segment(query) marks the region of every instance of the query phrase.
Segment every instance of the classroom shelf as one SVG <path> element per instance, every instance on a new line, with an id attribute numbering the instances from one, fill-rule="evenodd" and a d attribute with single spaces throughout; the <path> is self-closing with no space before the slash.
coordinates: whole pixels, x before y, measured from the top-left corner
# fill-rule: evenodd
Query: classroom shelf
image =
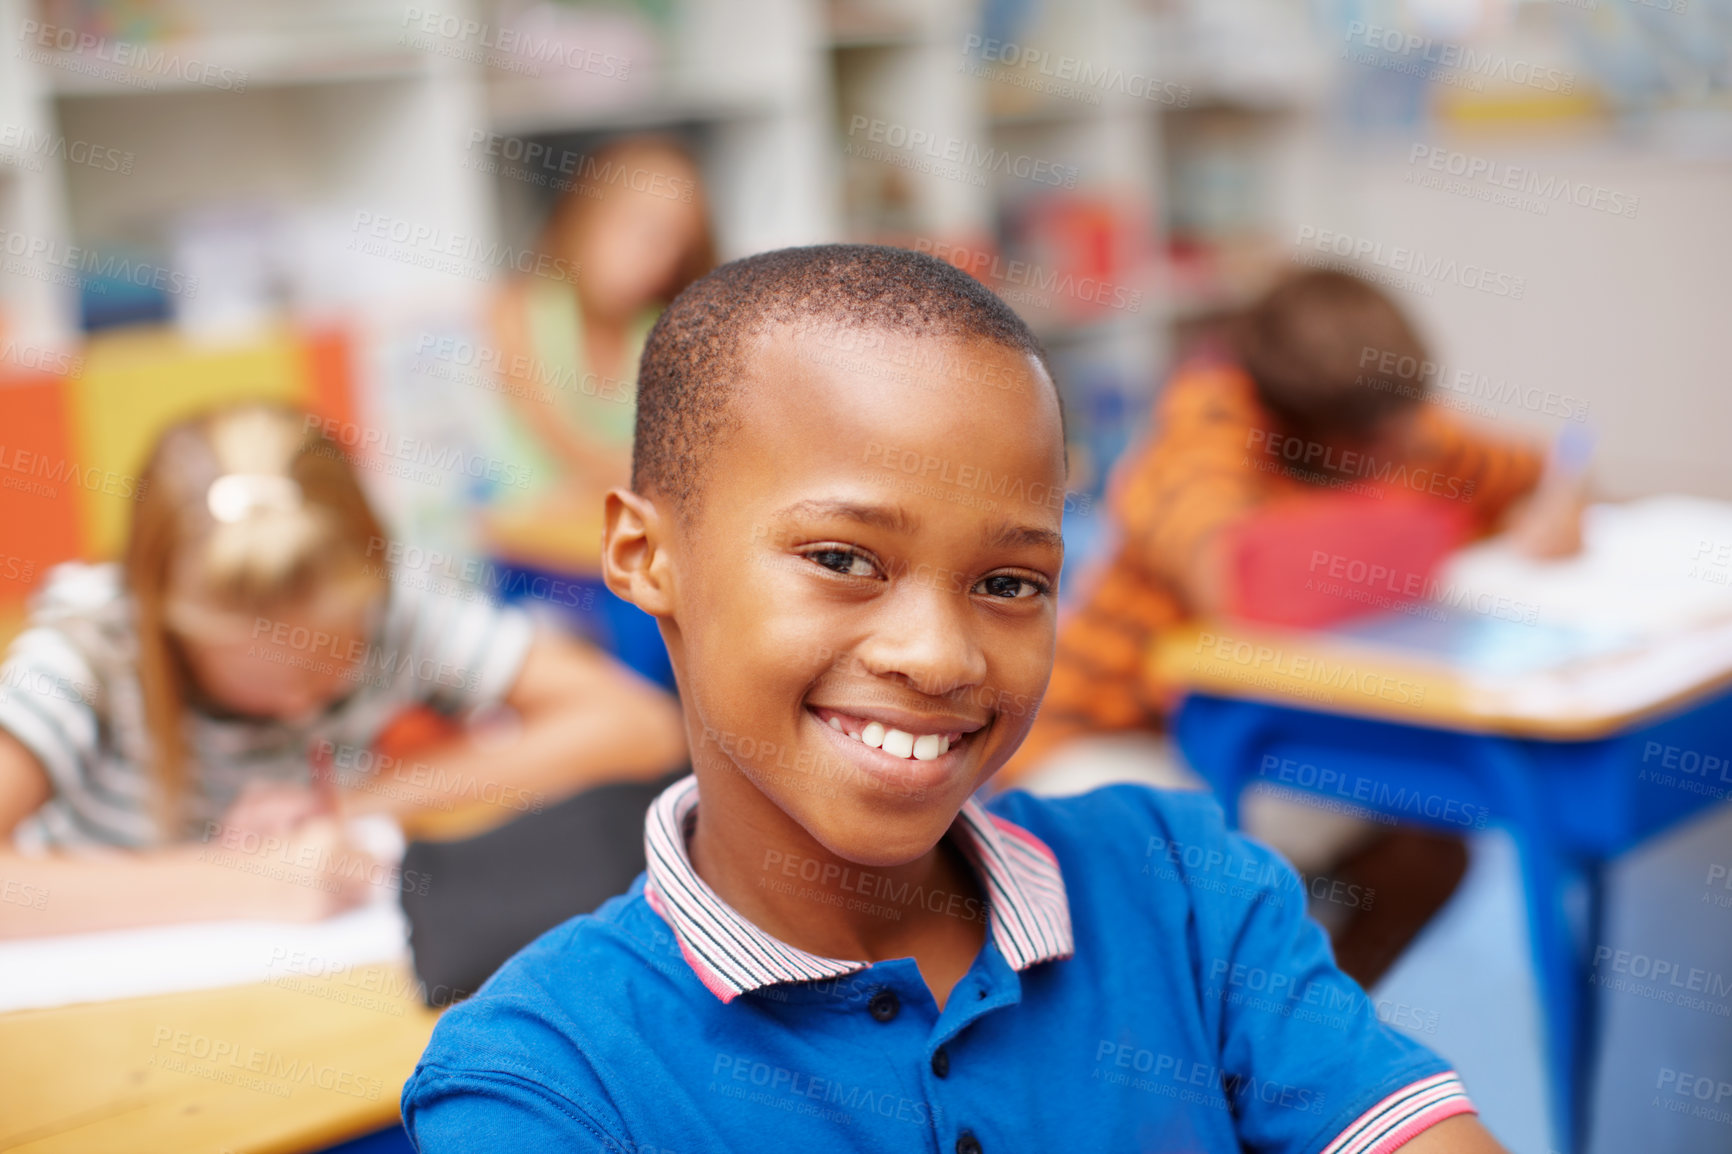
<path id="1" fill-rule="evenodd" d="M 347 41 L 286 45 L 253 39 L 210 39 L 156 46 L 164 52 L 226 68 L 244 77 L 243 90 L 277 87 L 415 78 L 425 73 L 428 63 L 426 55 L 384 44 L 370 50 Z M 172 92 L 225 92 L 231 89 L 204 84 L 173 72 L 118 68 L 128 80 L 110 79 L 62 67 L 60 62 L 38 65 L 46 72 L 48 89 L 58 97 L 130 97 Z"/>
<path id="2" fill-rule="evenodd" d="M 534 92 L 515 91 L 502 85 L 493 88 L 489 112 L 489 127 L 498 135 L 525 136 L 572 132 L 615 132 L 649 130 L 684 124 L 746 121 L 774 116 L 781 110 L 777 102 L 767 98 L 718 99 L 698 91 L 660 93 L 649 99 L 600 108 L 590 108 L 548 101 Z"/>

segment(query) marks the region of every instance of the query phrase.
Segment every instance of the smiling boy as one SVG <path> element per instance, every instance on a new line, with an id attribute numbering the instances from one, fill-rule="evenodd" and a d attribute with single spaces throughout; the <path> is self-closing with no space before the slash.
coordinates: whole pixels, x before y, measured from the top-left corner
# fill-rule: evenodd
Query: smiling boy
<path id="1" fill-rule="evenodd" d="M 609 492 L 603 563 L 610 588 L 658 618 L 680 687 L 695 773 L 667 790 L 646 818 L 647 871 L 626 894 L 544 935 L 440 1023 L 401 1101 L 419 1150 L 957 1150 L 1291 1151 L 1295 1154 L 1497 1152 L 1446 1062 L 1383 1026 L 1363 992 L 1336 969 L 1293 874 L 1269 852 L 1228 832 L 1209 800 L 1126 785 L 1049 801 L 1012 790 L 983 805 L 973 796 L 1023 741 L 1052 668 L 1061 541 L 1064 416 L 1037 340 L 1000 300 L 950 264 L 909 252 L 863 245 L 772 252 L 724 266 L 682 293 L 652 331 L 641 366 L 632 489 Z"/>

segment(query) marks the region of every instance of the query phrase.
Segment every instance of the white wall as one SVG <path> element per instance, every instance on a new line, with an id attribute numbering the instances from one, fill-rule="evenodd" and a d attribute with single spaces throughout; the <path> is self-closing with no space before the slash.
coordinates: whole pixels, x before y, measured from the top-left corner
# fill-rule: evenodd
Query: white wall
<path id="1" fill-rule="evenodd" d="M 1411 144 L 1349 153 L 1319 142 L 1314 163 L 1282 211 L 1287 231 L 1278 240 L 1290 252 L 1302 225 L 1340 230 L 1383 244 L 1386 253 L 1398 245 L 1523 277 L 1523 299 L 1517 301 L 1438 282 L 1430 296 L 1395 294 L 1422 322 L 1440 361 L 1516 383 L 1566 393 L 1589 402 L 1587 422 L 1599 438 L 1594 474 L 1600 487 L 1613 498 L 1677 490 L 1732 499 L 1732 371 L 1728 371 L 1728 334 L 1732 329 L 1732 159 L 1694 159 L 1600 141 L 1492 143 L 1482 139 L 1467 141 L 1422 140 L 1495 161 L 1534 167 L 1542 180 L 1552 175 L 1640 199 L 1633 219 L 1550 200 L 1545 215 L 1407 183 L 1425 164 L 1410 164 Z M 1497 424 L 1555 433 L 1565 422 L 1507 405 L 1494 418 Z"/>

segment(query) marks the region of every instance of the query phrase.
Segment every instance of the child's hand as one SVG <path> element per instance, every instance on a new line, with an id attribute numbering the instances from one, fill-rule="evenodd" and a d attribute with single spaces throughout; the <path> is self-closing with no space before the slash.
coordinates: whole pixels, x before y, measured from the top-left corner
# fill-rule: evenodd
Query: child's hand
<path id="1" fill-rule="evenodd" d="M 1589 466 L 1593 445 L 1593 435 L 1585 429 L 1572 426 L 1560 433 L 1548 460 L 1542 479 L 1525 502 L 1514 510 L 1508 519 L 1508 535 L 1513 547 L 1531 557 L 1546 560 L 1575 555 L 1582 547 L 1581 518 L 1589 500 Z"/>
<path id="2" fill-rule="evenodd" d="M 268 834 L 282 834 L 314 818 L 330 814 L 330 802 L 326 793 L 318 788 L 279 782 L 253 781 L 248 784 L 221 819 L 223 827 L 245 833 Z"/>
<path id="3" fill-rule="evenodd" d="M 1582 516 L 1587 503 L 1586 494 L 1578 488 L 1559 485 L 1543 485 L 1512 517 L 1508 532 L 1509 541 L 1519 551 L 1535 559 L 1548 560 L 1571 556 L 1579 552 L 1582 546 Z"/>
<path id="4" fill-rule="evenodd" d="M 389 873 L 382 864 L 346 840 L 340 821 L 331 817 L 318 817 L 294 827 L 275 845 L 255 856 L 263 870 L 257 874 L 256 916 L 289 921 L 318 921 L 367 903 L 374 891 L 373 883 Z"/>

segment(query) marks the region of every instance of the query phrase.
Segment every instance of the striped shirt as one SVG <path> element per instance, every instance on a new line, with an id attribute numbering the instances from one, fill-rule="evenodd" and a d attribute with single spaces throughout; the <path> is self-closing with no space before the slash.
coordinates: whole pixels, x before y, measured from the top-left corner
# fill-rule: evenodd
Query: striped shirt
<path id="1" fill-rule="evenodd" d="M 1162 729 L 1171 688 L 1148 677 L 1146 657 L 1158 634 L 1192 615 L 1181 589 L 1198 553 L 1213 535 L 1277 501 L 1318 491 L 1320 470 L 1307 473 L 1267 450 L 1283 444 L 1274 416 L 1260 403 L 1251 379 L 1232 363 L 1201 360 L 1183 366 L 1164 391 L 1145 443 L 1127 452 L 1108 489 L 1108 506 L 1118 538 L 1112 552 L 1082 578 L 1083 593 L 1061 620 L 1050 684 L 1029 735 L 996 780 L 1006 787 L 1064 742 L 1087 733 Z M 1543 463 L 1541 452 L 1522 441 L 1501 439 L 1474 430 L 1434 405 L 1421 405 L 1400 461 L 1385 461 L 1367 477 L 1347 475 L 1324 479 L 1348 482 L 1352 491 L 1410 491 L 1437 477 L 1448 481 L 1438 499 L 1464 509 L 1476 533 L 1488 532 L 1516 500 L 1538 483 Z"/>
<path id="2" fill-rule="evenodd" d="M 818 957 L 769 936 L 720 899 L 695 872 L 686 846 L 700 793 L 695 776 L 671 785 L 645 815 L 647 867 L 627 893 L 545 934 L 440 1021 L 401 1099 L 405 1125 L 421 1154 L 493 1148 L 540 1152 L 897 1150 L 940 1154 L 954 1150 L 1194 1151 L 1198 1154 L 1389 1154 L 1424 1129 L 1474 1108 L 1447 1062 L 1383 1022 L 1377 1005 L 1335 966 L 1323 931 L 1308 916 L 1304 883 L 1272 852 L 1229 831 L 1211 798 L 1124 785 L 1051 800 L 1012 790 L 962 808 L 948 835 L 971 861 L 986 899 L 989 930 L 973 964 L 939 1008 L 913 957 L 866 962 Z M 861 916 L 901 919 L 910 895 L 883 893 L 883 876 L 863 869 L 838 883 L 866 903 Z M 763 881 L 778 885 L 786 864 L 770 863 Z"/>
<path id="3" fill-rule="evenodd" d="M 30 600 L 30 620 L 0 664 L 0 726 L 32 752 L 50 780 L 53 796 L 14 830 L 14 843 L 27 853 L 72 846 L 146 847 L 164 843 L 154 818 L 148 732 L 136 665 L 137 636 L 120 566 L 67 563 L 50 570 L 46 583 Z M 371 640 L 353 691 L 304 724 L 211 716 L 189 709 L 185 718 L 190 790 L 186 837 L 221 817 L 249 781 L 309 784 L 314 757 L 368 750 L 393 717 L 420 705 L 451 715 L 500 700 L 514 683 L 531 640 L 531 623 L 520 611 L 421 589 L 393 580 L 377 635 Z"/>

